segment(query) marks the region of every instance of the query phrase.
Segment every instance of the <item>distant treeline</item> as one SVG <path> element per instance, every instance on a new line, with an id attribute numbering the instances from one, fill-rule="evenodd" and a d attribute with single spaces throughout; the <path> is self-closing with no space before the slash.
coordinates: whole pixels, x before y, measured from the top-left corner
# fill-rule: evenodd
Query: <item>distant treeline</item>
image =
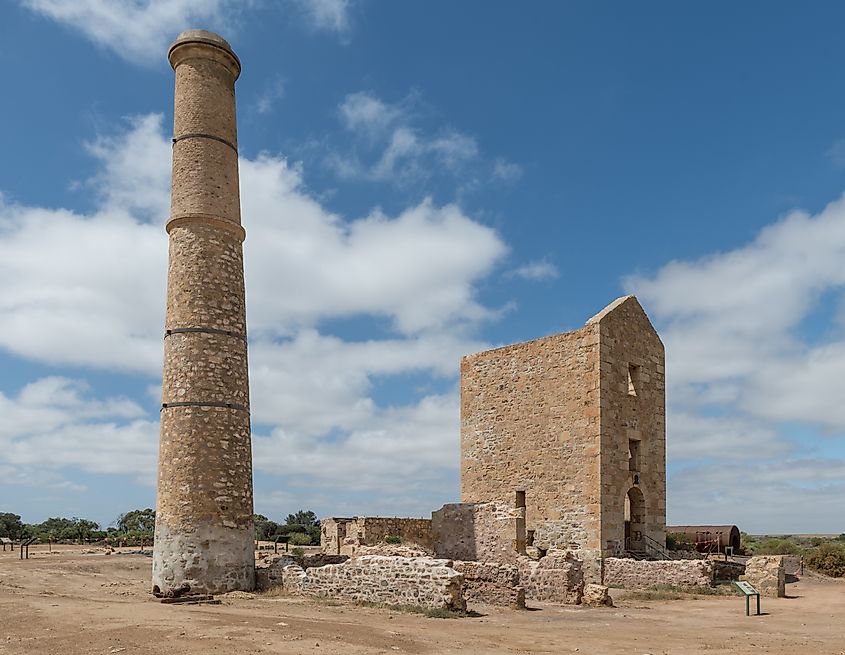
<path id="1" fill-rule="evenodd" d="M 39 524 L 27 524 L 21 521 L 21 516 L 13 513 L 0 513 L 0 537 L 6 537 L 16 541 L 34 538 L 43 543 L 75 543 L 107 542 L 113 545 L 136 545 L 152 543 L 155 524 L 155 510 L 148 508 L 132 510 L 120 515 L 112 525 L 104 530 L 96 521 L 78 517 L 66 518 L 60 517 L 50 518 Z M 284 536 L 293 545 L 320 544 L 320 527 L 315 512 L 300 510 L 293 514 L 289 514 L 283 523 L 277 523 L 262 515 L 254 514 L 255 539 L 271 541 Z"/>

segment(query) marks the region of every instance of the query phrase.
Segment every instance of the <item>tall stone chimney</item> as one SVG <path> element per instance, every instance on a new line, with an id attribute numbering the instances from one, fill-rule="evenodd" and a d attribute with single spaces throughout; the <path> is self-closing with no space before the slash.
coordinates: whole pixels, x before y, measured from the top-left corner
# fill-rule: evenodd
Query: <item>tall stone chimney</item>
<path id="1" fill-rule="evenodd" d="M 215 593 L 254 589 L 253 504 L 246 323 L 242 244 L 246 234 L 240 223 L 240 211 L 234 83 L 241 69 L 239 60 L 224 38 L 204 30 L 182 32 L 169 49 L 168 57 L 176 76 L 173 149 L 171 214 L 166 227 L 169 237 L 169 257 L 156 521 L 152 584 L 162 592 L 189 584 L 192 592 Z"/>

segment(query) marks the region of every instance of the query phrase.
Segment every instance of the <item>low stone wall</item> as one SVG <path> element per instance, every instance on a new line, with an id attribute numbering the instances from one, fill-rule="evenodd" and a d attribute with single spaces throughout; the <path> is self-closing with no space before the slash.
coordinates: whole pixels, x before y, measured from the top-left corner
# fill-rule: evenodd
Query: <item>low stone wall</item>
<path id="1" fill-rule="evenodd" d="M 257 577 L 263 590 L 277 586 L 290 593 L 327 597 L 345 600 L 374 602 L 392 605 L 412 605 L 438 609 L 464 610 L 466 606 L 463 594 L 463 576 L 452 568 L 449 560 L 426 558 L 407 558 L 369 555 L 350 559 L 344 563 L 304 569 L 291 560 L 284 558 L 258 570 Z"/>
<path id="2" fill-rule="evenodd" d="M 296 583 L 292 583 L 290 576 L 298 577 L 298 573 L 295 568 L 304 573 L 303 569 L 292 559 L 287 557 L 275 555 L 276 556 L 263 557 L 256 561 L 255 575 L 256 583 L 256 589 L 259 591 L 265 591 L 274 588 L 281 588 L 288 590 L 292 587 L 296 587 Z M 292 570 L 288 567 L 296 567 Z"/>
<path id="3" fill-rule="evenodd" d="M 644 561 L 625 558 L 605 558 L 604 563 L 604 586 L 638 590 L 648 589 L 658 585 L 669 585 L 680 588 L 689 587 L 708 586 L 712 584 L 714 577 L 713 561 L 701 560 L 678 560 Z"/>
<path id="4" fill-rule="evenodd" d="M 785 573 L 784 556 L 776 555 L 772 556 L 759 556 L 751 557 L 746 564 L 745 574 L 740 579 L 747 581 L 759 591 L 762 596 L 777 597 L 785 597 Z"/>
<path id="5" fill-rule="evenodd" d="M 584 586 L 584 573 L 581 561 L 570 551 L 552 550 L 539 560 L 523 557 L 519 557 L 518 564 L 521 585 L 525 590 L 526 599 L 566 604 L 577 604 L 581 602 Z"/>
<path id="6" fill-rule="evenodd" d="M 745 572 L 746 566 L 739 562 L 727 561 L 715 559 L 711 560 L 714 565 L 714 582 L 728 582 L 740 579 Z"/>
<path id="7" fill-rule="evenodd" d="M 431 519 L 425 519 L 388 517 L 356 517 L 352 518 L 329 518 L 321 520 L 321 549 L 323 553 L 339 555 L 339 554 L 356 555 L 358 547 L 365 545 L 371 546 L 384 542 L 387 537 L 398 537 L 404 545 L 413 544 L 428 552 L 433 552 L 433 544 L 431 532 Z"/>
<path id="8" fill-rule="evenodd" d="M 488 502 L 486 503 L 457 503 L 444 505 L 441 509 L 432 513 L 431 533 L 436 556 L 465 561 L 483 561 L 515 564 L 520 554 L 517 550 L 520 526 L 524 532 L 524 508 L 515 508 L 503 503 Z M 524 545 L 524 533 L 520 538 Z"/>
<path id="9" fill-rule="evenodd" d="M 517 566 L 489 562 L 461 561 L 455 561 L 452 567 L 464 577 L 464 587 L 463 591 L 466 601 L 470 603 L 480 603 L 521 609 L 525 608 L 525 591 L 520 585 L 520 576 Z"/>

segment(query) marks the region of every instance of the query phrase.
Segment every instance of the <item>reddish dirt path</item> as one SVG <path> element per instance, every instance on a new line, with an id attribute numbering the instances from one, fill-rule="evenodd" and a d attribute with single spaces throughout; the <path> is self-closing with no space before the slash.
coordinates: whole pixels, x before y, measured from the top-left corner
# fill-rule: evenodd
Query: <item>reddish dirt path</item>
<path id="1" fill-rule="evenodd" d="M 293 654 L 426 653 L 436 654 L 513 653 L 569 653 L 642 655 L 748 653 L 845 655 L 845 582 L 809 577 L 788 586 L 788 599 L 763 599 L 764 617 L 745 617 L 743 598 L 719 596 L 677 601 L 628 601 L 617 591 L 619 607 L 611 609 L 543 606 L 524 612 L 478 606 L 483 617 L 451 620 L 285 597 L 226 598 L 222 606 L 166 606 L 148 597 L 150 559 L 136 555 L 82 555 L 77 547 L 52 556 L 37 551 L 29 561 L 19 561 L 17 553 L 0 552 L 0 655 L 138 654 L 277 653 Z"/>

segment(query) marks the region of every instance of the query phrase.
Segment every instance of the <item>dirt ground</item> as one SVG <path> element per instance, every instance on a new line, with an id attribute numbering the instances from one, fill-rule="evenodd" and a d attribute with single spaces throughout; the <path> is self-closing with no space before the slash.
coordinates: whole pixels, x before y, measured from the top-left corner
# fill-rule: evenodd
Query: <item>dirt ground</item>
<path id="1" fill-rule="evenodd" d="M 738 596 L 717 596 L 669 601 L 624 600 L 624 592 L 613 590 L 618 607 L 594 609 L 533 604 L 528 612 L 480 606 L 472 608 L 483 615 L 477 618 L 439 619 L 381 609 L 278 596 L 224 597 L 220 606 L 178 606 L 161 604 L 148 595 L 151 559 L 138 554 L 83 554 L 81 547 L 59 547 L 53 555 L 40 546 L 23 562 L 17 552 L 0 552 L 0 654 L 42 655 L 103 654 L 230 654 L 273 653 L 298 654 L 423 653 L 442 654 L 507 653 L 662 654 L 729 653 L 828 654 L 845 655 L 845 581 L 808 576 L 787 587 L 789 599 L 762 599 L 763 616 L 744 616 L 744 600 Z"/>

